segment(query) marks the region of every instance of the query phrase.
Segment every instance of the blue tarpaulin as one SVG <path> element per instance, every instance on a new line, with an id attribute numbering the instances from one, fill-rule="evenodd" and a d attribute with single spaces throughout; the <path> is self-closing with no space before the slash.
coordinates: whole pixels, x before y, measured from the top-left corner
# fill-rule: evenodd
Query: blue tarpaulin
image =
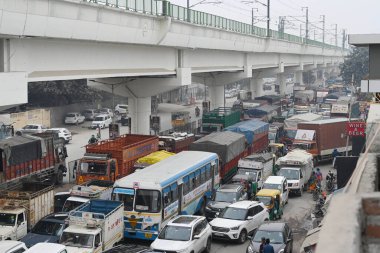
<path id="1" fill-rule="evenodd" d="M 265 122 L 256 119 L 252 119 L 254 120 L 243 121 L 228 127 L 223 130 L 225 131 L 229 131 L 244 134 L 247 141 L 250 146 L 253 142 L 255 133 L 256 134 L 258 134 L 269 131 L 269 123 Z"/>

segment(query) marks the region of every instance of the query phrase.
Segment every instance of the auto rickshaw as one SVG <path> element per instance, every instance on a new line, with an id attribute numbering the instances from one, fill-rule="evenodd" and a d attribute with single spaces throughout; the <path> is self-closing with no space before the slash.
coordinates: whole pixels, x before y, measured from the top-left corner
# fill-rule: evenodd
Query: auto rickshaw
<path id="1" fill-rule="evenodd" d="M 269 216 L 270 220 L 274 220 L 281 219 L 281 217 L 283 213 L 283 208 L 281 204 L 281 193 L 279 190 L 271 189 L 261 189 L 256 195 L 256 200 L 263 203 L 269 211 Z"/>
<path id="2" fill-rule="evenodd" d="M 277 158 L 281 157 L 285 155 L 285 148 L 284 144 L 280 143 L 270 143 L 269 146 L 270 151 L 274 154 L 275 154 Z"/>

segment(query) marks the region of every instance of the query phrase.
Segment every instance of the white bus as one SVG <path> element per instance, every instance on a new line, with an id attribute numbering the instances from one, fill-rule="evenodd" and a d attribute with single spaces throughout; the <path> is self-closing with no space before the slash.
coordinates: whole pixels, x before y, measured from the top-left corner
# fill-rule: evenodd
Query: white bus
<path id="1" fill-rule="evenodd" d="M 212 196 L 213 190 L 219 187 L 219 162 L 217 154 L 208 152 L 194 151 L 183 151 L 166 159 L 118 180 L 115 182 L 113 190 L 113 199 L 124 202 L 124 221 L 125 227 L 124 238 L 131 238 L 153 240 L 156 238 L 161 228 L 174 216 L 180 214 L 193 214 L 197 212 L 204 212 L 207 198 Z"/>

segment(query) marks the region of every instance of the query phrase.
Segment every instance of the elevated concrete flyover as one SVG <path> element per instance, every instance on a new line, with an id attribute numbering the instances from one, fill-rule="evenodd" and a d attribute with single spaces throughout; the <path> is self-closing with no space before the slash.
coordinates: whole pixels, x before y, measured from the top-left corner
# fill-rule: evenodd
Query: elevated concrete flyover
<path id="1" fill-rule="evenodd" d="M 346 52 L 340 48 L 288 34 L 270 31 L 271 37 L 266 37 L 266 30 L 236 21 L 209 14 L 191 10 L 191 16 L 188 20 L 186 8 L 174 5 L 167 1 L 155 1 L 153 5 L 148 5 L 153 1 L 138 1 L 146 5 L 134 6 L 132 1 L 106 1 L 94 1 L 72 0 L 3 0 L 0 4 L 0 71 L 12 75 L 24 74 L 24 83 L 29 82 L 53 80 L 84 79 L 99 80 L 97 86 L 106 86 L 110 83 L 117 83 L 122 79 L 128 94 L 147 103 L 150 96 L 182 86 L 190 84 L 197 78 L 207 76 L 205 82 L 217 86 L 255 76 L 255 72 L 271 74 L 273 69 L 280 74 L 293 67 L 303 70 L 304 66 L 335 65 L 342 61 Z M 135 130 L 147 134 L 146 127 L 136 125 Z M 149 120 L 149 114 L 147 114 L 142 122 Z M 2 92 L 1 96 L 6 96 L 11 93 Z M 22 90 L 26 94 L 26 84 Z M 133 115 L 141 115 L 136 111 Z"/>

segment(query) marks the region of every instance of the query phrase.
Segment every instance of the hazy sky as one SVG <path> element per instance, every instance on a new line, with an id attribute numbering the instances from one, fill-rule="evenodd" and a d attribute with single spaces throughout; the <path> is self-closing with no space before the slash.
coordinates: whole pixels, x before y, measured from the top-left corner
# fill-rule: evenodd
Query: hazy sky
<path id="1" fill-rule="evenodd" d="M 300 35 L 300 23 L 305 27 L 305 11 L 300 10 L 305 6 L 309 6 L 310 32 L 310 38 L 313 39 L 315 30 L 316 39 L 320 40 L 322 37 L 322 25 L 320 15 L 326 15 L 327 42 L 333 42 L 333 36 L 335 32 L 335 26 L 332 24 L 338 24 L 338 33 L 341 41 L 342 28 L 347 29 L 348 34 L 365 33 L 380 33 L 380 0 L 285 0 L 271 0 L 271 28 L 277 30 L 279 16 L 289 16 L 285 19 L 290 20 L 286 23 L 285 32 Z M 223 16 L 248 23 L 251 23 L 251 13 L 252 7 L 260 9 L 255 14 L 258 19 L 265 19 L 266 11 L 266 7 L 258 3 L 253 4 L 241 3 L 244 2 L 249 2 L 249 0 L 207 0 L 207 2 L 223 2 L 220 4 L 199 4 L 192 9 L 204 11 Z M 186 5 L 186 0 L 171 0 L 172 3 L 184 6 Z M 265 27 L 265 20 L 255 24 L 258 26 Z M 190 0 L 190 4 L 196 4 L 202 0 Z M 266 4 L 268 0 L 258 0 Z"/>

